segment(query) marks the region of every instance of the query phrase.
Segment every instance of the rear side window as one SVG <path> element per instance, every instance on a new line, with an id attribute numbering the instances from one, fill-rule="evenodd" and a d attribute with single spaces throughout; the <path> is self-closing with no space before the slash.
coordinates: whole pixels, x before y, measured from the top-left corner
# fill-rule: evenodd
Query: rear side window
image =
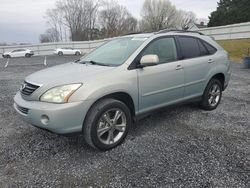
<path id="1" fill-rule="evenodd" d="M 182 54 L 182 57 L 185 59 L 199 57 L 200 55 L 200 48 L 198 42 L 199 41 L 195 38 L 190 37 L 186 37 L 180 36 L 179 39 L 180 46 Z"/>
<path id="2" fill-rule="evenodd" d="M 200 55 L 202 56 L 207 55 L 210 53 L 208 51 L 200 40 L 196 40 L 198 41 L 198 43 L 200 50 Z"/>
<path id="3" fill-rule="evenodd" d="M 202 41 L 202 42 L 206 48 L 208 50 L 209 54 L 213 54 L 216 53 L 217 49 L 216 51 L 216 48 L 215 48 L 206 42 L 204 41 Z"/>

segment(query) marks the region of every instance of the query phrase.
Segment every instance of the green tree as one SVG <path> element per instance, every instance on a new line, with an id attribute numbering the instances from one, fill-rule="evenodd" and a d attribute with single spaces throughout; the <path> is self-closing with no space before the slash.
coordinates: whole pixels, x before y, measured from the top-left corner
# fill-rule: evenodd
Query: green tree
<path id="1" fill-rule="evenodd" d="M 210 18 L 209 16 L 209 21 L 208 25 L 209 27 L 214 26 L 219 26 L 231 24 L 246 22 L 250 21 L 250 0 L 220 0 L 220 2 L 218 2 L 218 6 L 216 11 L 212 12 Z"/>

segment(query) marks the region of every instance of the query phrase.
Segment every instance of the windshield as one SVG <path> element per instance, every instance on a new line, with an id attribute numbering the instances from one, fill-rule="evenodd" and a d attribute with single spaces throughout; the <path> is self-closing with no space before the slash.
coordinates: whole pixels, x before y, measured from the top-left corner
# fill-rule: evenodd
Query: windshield
<path id="1" fill-rule="evenodd" d="M 80 63 L 83 62 L 96 62 L 112 66 L 118 66 L 124 63 L 132 54 L 147 38 L 131 37 L 127 37 L 123 38 L 115 39 L 111 41 L 106 43 L 89 54 L 81 58 Z"/>

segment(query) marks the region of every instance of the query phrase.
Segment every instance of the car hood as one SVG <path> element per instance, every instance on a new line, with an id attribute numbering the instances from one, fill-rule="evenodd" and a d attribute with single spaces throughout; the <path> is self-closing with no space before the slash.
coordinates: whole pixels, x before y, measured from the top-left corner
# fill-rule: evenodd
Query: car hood
<path id="1" fill-rule="evenodd" d="M 28 76 L 25 80 L 28 82 L 40 85 L 46 85 L 55 86 L 64 84 L 79 83 L 83 82 L 107 71 L 109 71 L 115 68 L 116 67 L 98 66 L 99 65 L 83 64 L 75 63 L 71 62 L 73 63 L 69 63 L 56 66 L 39 71 L 32 74 Z"/>

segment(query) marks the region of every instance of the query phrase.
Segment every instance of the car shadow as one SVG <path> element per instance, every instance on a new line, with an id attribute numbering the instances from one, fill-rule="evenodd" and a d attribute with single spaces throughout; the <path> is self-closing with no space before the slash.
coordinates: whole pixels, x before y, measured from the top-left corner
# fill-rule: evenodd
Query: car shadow
<path id="1" fill-rule="evenodd" d="M 66 152 L 71 153 L 79 153 L 79 155 L 82 155 L 90 157 L 101 152 L 92 148 L 86 144 L 82 135 L 81 134 L 65 135 L 57 135 L 44 130 L 39 129 L 34 127 L 29 127 L 19 133 L 15 138 L 16 142 L 14 144 L 18 145 L 22 142 L 22 147 L 17 149 L 15 152 L 18 153 L 22 153 L 22 150 L 29 151 L 34 154 L 34 156 L 40 156 L 52 157 Z M 187 105 L 174 106 L 167 108 L 161 110 L 153 113 L 134 123 L 130 130 L 126 139 L 124 141 L 129 140 L 131 141 L 137 137 L 139 137 L 163 126 L 171 130 L 172 121 L 179 121 L 179 114 L 185 113 L 185 114 L 200 110 L 197 105 L 193 104 L 185 104 Z M 102 152 L 100 153 L 105 153 L 110 151 Z"/>

